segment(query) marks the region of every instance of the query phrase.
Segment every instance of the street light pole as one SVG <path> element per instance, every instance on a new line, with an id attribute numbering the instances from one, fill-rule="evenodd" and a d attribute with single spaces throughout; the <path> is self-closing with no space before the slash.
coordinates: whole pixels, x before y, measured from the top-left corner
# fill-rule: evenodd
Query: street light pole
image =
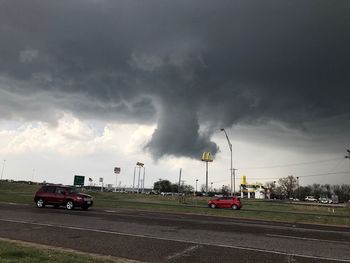
<path id="1" fill-rule="evenodd" d="M 133 191 L 131 192 L 135 193 L 135 181 L 136 169 L 136 165 L 134 168 L 133 182 Z"/>
<path id="2" fill-rule="evenodd" d="M 299 180 L 299 176 L 296 177 L 297 179 L 298 193 L 298 198 L 300 201 L 300 191 Z"/>
<path id="3" fill-rule="evenodd" d="M 229 146 L 230 152 L 230 158 L 231 156 L 230 165 L 231 181 L 231 195 L 232 197 L 235 193 L 235 174 L 233 173 L 233 169 L 232 152 L 232 145 L 226 132 L 224 128 L 220 128 L 222 129 L 220 130 L 224 132 Z M 233 186 L 233 190 L 232 188 Z"/>
<path id="4" fill-rule="evenodd" d="M 196 194 L 197 192 L 197 187 L 198 179 L 196 179 Z"/>
<path id="5" fill-rule="evenodd" d="M 3 178 L 4 169 L 6 161 L 7 160 L 3 160 L 3 163 L 1 175 L 1 181 Z"/>

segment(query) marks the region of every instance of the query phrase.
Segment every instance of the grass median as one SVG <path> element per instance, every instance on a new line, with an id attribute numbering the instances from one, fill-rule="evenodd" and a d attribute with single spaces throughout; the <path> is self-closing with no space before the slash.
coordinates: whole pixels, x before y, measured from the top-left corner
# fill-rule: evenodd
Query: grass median
<path id="1" fill-rule="evenodd" d="M 45 263 L 49 263 L 53 262 L 58 263 L 68 263 L 72 262 L 79 263 L 129 263 L 138 262 L 131 260 L 90 254 L 86 255 L 85 253 L 69 250 L 58 248 L 54 248 L 46 246 L 24 242 L 0 239 L 0 263 L 15 263 L 19 262 L 24 263 L 31 263 L 36 262 Z"/>
<path id="2" fill-rule="evenodd" d="M 207 204 L 208 198 L 190 196 L 182 198 L 175 196 L 168 196 L 103 192 L 92 192 L 86 191 L 94 197 L 94 207 L 107 208 L 116 208 L 139 209 L 153 211 L 170 212 L 218 216 L 255 219 L 299 223 L 306 223 L 350 226 L 350 207 L 336 207 L 320 205 L 303 205 L 295 203 L 261 200 L 243 199 L 243 209 L 238 211 L 234 211 L 227 209 L 208 209 Z M 39 186 L 35 185 L 1 182 L 0 185 L 0 202 L 28 204 L 34 204 L 33 197 Z"/>

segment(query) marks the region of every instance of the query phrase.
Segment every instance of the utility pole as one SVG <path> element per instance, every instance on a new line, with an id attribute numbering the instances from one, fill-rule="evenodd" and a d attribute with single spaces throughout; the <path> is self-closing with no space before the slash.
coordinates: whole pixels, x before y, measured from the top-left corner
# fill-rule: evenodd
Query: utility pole
<path id="1" fill-rule="evenodd" d="M 179 178 L 178 189 L 178 193 L 180 193 L 181 183 L 182 167 L 181 169 L 180 167 Z"/>
<path id="2" fill-rule="evenodd" d="M 3 178 L 4 169 L 6 161 L 7 160 L 3 160 L 3 163 L 1 175 L 1 181 Z"/>

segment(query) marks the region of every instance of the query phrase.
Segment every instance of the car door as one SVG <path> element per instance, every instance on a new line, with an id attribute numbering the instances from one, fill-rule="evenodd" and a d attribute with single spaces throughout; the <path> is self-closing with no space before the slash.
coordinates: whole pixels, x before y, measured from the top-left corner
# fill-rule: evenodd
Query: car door
<path id="1" fill-rule="evenodd" d="M 219 201 L 218 204 L 219 202 L 219 206 L 220 208 L 224 208 L 228 207 L 228 202 L 227 197 L 221 197 L 220 199 L 219 197 Z"/>
<path id="2" fill-rule="evenodd" d="M 55 199 L 55 193 L 56 187 L 54 186 L 47 186 L 45 189 L 45 195 L 44 199 L 46 203 L 54 203 Z"/>
<path id="3" fill-rule="evenodd" d="M 55 203 L 58 204 L 63 204 L 65 200 L 65 197 L 67 189 L 63 187 L 56 187 L 55 196 Z"/>

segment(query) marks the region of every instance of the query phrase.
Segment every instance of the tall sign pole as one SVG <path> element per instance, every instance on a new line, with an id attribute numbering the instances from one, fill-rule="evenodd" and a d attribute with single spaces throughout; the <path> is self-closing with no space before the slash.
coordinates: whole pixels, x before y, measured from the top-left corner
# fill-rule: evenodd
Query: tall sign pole
<path id="1" fill-rule="evenodd" d="M 138 177 L 138 184 L 137 186 L 138 190 L 137 190 L 139 194 L 140 190 L 140 183 L 141 169 L 144 165 L 144 163 L 138 162 L 137 161 L 136 166 L 138 166 L 139 170 Z"/>
<path id="2" fill-rule="evenodd" d="M 204 152 L 202 155 L 202 156 L 201 160 L 205 162 L 206 162 L 206 194 L 208 194 L 208 162 L 212 162 L 213 160 L 212 156 L 210 152 Z"/>
<path id="3" fill-rule="evenodd" d="M 116 193 L 117 191 L 117 186 L 118 182 L 117 177 L 118 179 L 118 174 L 120 174 L 121 168 L 119 167 L 114 167 L 114 172 L 116 175 L 115 191 Z"/>
<path id="4" fill-rule="evenodd" d="M 144 193 L 145 185 L 145 167 L 143 167 L 143 173 L 142 188 L 142 193 Z"/>

